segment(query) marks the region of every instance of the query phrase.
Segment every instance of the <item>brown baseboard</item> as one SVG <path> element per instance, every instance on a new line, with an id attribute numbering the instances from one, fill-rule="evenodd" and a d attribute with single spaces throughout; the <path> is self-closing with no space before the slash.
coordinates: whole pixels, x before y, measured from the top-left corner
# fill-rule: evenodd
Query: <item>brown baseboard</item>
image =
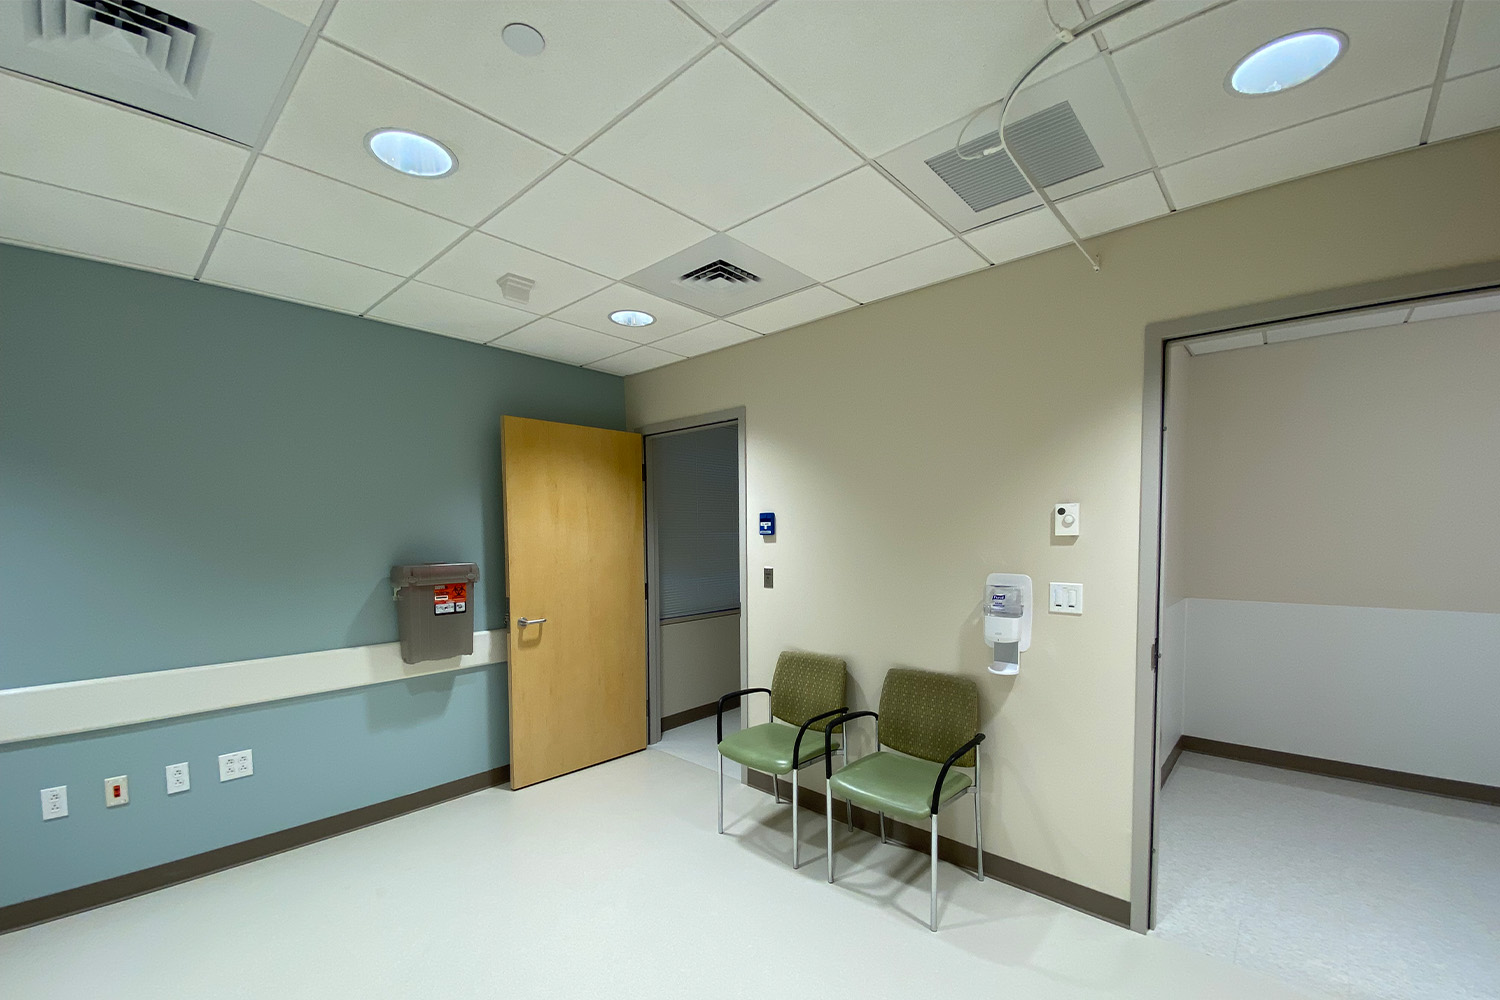
<path id="1" fill-rule="evenodd" d="M 1184 751 L 1184 737 L 1180 737 L 1167 757 L 1162 768 L 1160 783 L 1163 787 Z"/>
<path id="2" fill-rule="evenodd" d="M 237 866 L 376 823 L 482 789 L 506 783 L 509 779 L 509 766 L 503 766 L 409 794 L 171 862 L 50 895 L 0 907 L 0 933 L 78 913 Z"/>
<path id="3" fill-rule="evenodd" d="M 1500 787 L 1393 770 L 1184 735 L 1178 745 L 1182 750 L 1218 757 L 1417 792 L 1496 805 L 1500 805 Z"/>
<path id="4" fill-rule="evenodd" d="M 708 718 L 714 717 L 717 712 L 717 702 L 713 702 L 663 717 L 661 721 L 661 728 L 663 732 Z M 727 705 L 726 708 L 737 706 L 735 705 Z"/>
<path id="5" fill-rule="evenodd" d="M 1118 925 L 1128 927 L 1130 922 L 1130 905 L 1127 901 L 986 851 L 984 856 L 986 877 L 993 877 L 1000 881 Z M 886 827 L 887 839 L 923 853 L 930 851 L 930 832 L 887 817 Z M 977 868 L 975 847 L 939 835 L 939 858 L 970 870 Z M 854 808 L 854 825 L 863 831 L 879 835 L 879 814 L 860 808 Z M 773 777 L 749 770 L 749 784 L 769 794 L 772 790 Z M 811 794 L 802 798 L 801 805 L 819 815 L 825 812 L 825 795 Z M 834 816 L 835 822 L 846 822 L 848 804 L 835 799 Z M 790 784 L 782 783 L 785 797 L 790 795 Z"/>

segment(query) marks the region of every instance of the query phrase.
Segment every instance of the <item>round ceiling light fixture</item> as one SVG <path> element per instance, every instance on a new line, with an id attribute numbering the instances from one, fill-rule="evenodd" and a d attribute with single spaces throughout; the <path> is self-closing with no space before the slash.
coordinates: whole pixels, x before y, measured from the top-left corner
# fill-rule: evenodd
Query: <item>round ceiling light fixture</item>
<path id="1" fill-rule="evenodd" d="M 1227 89 L 1236 94 L 1254 96 L 1278 93 L 1303 84 L 1327 70 L 1348 48 L 1348 39 L 1344 34 L 1333 29 L 1321 28 L 1296 32 L 1276 39 L 1259 47 L 1237 63 L 1226 80 Z"/>
<path id="2" fill-rule="evenodd" d="M 514 52 L 524 57 L 533 57 L 540 54 L 545 48 L 545 39 L 537 29 L 524 23 L 515 22 L 505 26 L 501 33 L 502 41 Z"/>
<path id="3" fill-rule="evenodd" d="M 366 144 L 372 154 L 384 164 L 406 175 L 428 179 L 446 176 L 456 168 L 456 159 L 449 149 L 430 137 L 406 130 L 391 128 L 383 128 L 370 133 L 366 138 Z"/>
<path id="4" fill-rule="evenodd" d="M 652 314 L 636 310 L 621 310 L 610 313 L 609 319 L 619 325 L 629 327 L 642 327 L 647 326 L 655 322 L 655 318 Z"/>

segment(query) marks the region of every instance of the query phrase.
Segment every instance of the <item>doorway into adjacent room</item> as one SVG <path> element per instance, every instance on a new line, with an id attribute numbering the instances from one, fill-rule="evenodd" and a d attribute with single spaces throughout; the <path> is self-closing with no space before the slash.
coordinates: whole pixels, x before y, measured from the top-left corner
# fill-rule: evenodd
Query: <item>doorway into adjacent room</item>
<path id="1" fill-rule="evenodd" d="M 1500 415 L 1492 388 L 1500 376 L 1500 289 L 1405 298 L 1165 340 L 1162 346 L 1160 510 L 1153 801 L 1152 933 L 1324 995 L 1369 1000 L 1379 998 L 1500 1000 L 1500 746 L 1492 716 L 1500 694 L 1500 588 L 1492 568 L 1500 550 L 1500 511 L 1475 499 L 1500 493 Z"/>
<path id="2" fill-rule="evenodd" d="M 648 673 L 650 741 L 653 748 L 708 768 L 718 768 L 716 749 L 721 696 L 744 688 L 746 627 L 744 612 L 746 514 L 745 509 L 743 419 L 740 411 L 645 428 L 648 603 Z M 725 733 L 739 728 L 739 705 L 733 700 L 724 706 L 722 725 Z"/>

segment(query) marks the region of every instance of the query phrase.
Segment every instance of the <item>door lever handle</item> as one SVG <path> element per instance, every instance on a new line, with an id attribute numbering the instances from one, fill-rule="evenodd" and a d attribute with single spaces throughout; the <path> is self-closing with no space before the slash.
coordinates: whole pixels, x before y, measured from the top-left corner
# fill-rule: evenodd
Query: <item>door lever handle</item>
<path id="1" fill-rule="evenodd" d="M 545 618 L 539 618 L 531 619 L 524 617 L 519 617 L 517 620 L 518 625 L 523 628 L 526 626 L 544 623 L 548 620 Z"/>

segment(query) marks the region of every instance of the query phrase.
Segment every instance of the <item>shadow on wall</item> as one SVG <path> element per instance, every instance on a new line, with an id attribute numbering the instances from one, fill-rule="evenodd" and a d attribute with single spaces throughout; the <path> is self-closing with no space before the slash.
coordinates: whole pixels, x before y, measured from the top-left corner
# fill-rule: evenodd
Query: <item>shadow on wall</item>
<path id="1" fill-rule="evenodd" d="M 452 671 L 378 685 L 371 689 L 366 700 L 367 728 L 372 732 L 419 726 L 428 721 L 440 718 L 446 713 L 452 696 L 456 674 Z"/>

